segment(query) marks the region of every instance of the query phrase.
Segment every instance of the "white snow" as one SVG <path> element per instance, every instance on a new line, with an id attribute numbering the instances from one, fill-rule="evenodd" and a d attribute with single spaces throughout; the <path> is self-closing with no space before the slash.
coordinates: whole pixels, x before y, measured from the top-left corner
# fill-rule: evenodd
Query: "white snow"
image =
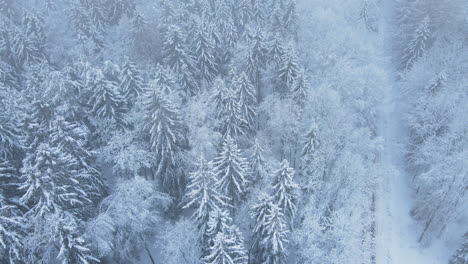
<path id="1" fill-rule="evenodd" d="M 420 233 L 420 228 L 412 218 L 410 214 L 413 199 L 411 193 L 410 176 L 405 174 L 404 163 L 404 143 L 400 117 L 402 116 L 399 112 L 400 107 L 398 105 L 399 99 L 397 88 L 387 84 L 384 93 L 384 101 L 380 110 L 381 115 L 380 134 L 384 140 L 384 148 L 381 161 L 382 169 L 382 174 L 378 181 L 377 199 L 376 208 L 376 264 L 439 264 L 448 263 L 447 257 L 441 252 L 447 252 L 447 249 L 442 250 L 441 243 L 433 243 L 431 247 L 424 248 L 419 244 L 417 240 Z"/>

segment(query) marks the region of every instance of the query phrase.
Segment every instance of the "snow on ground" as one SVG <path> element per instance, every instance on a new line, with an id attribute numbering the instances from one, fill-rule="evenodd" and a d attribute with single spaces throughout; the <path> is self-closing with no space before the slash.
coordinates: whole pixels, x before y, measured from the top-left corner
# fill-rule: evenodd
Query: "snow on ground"
<path id="1" fill-rule="evenodd" d="M 405 174 L 405 170 L 403 165 L 404 153 L 402 140 L 404 139 L 401 129 L 401 115 L 398 111 L 398 94 L 392 86 L 388 85 L 384 95 L 385 100 L 382 104 L 381 113 L 380 135 L 383 137 L 385 143 L 381 161 L 383 173 L 379 181 L 379 188 L 377 192 L 376 221 L 376 264 L 443 264 L 448 263 L 448 257 L 442 252 L 449 252 L 443 247 L 441 242 L 434 242 L 430 248 L 422 248 L 417 241 L 418 236 L 420 233 L 420 228 L 410 215 L 413 199 L 411 194 L 412 192 L 410 185 L 410 176 Z"/>

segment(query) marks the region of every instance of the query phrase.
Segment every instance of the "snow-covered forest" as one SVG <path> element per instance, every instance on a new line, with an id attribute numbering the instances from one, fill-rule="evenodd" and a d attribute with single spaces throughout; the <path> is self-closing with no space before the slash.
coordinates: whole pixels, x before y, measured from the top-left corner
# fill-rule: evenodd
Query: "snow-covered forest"
<path id="1" fill-rule="evenodd" d="M 0 0 L 0 264 L 87 264 L 468 264 L 468 0 Z"/>

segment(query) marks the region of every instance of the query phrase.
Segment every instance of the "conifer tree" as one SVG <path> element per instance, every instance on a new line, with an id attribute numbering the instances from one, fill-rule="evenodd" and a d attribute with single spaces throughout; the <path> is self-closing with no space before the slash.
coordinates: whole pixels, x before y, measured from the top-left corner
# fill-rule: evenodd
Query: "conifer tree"
<path id="1" fill-rule="evenodd" d="M 185 100 L 187 100 L 191 97 L 197 95 L 200 91 L 200 87 L 197 80 L 193 74 L 189 71 L 185 65 L 183 65 L 181 73 L 178 76 L 178 83 L 180 87 L 183 92 Z"/>
<path id="2" fill-rule="evenodd" d="M 292 227 L 294 219 L 296 214 L 297 208 L 297 203 L 299 196 L 299 186 L 293 181 L 293 177 L 295 173 L 293 169 L 289 167 L 289 163 L 287 160 L 283 160 L 280 165 L 280 168 L 274 173 L 275 177 L 273 184 L 273 202 L 278 205 L 285 217 L 289 226 Z"/>
<path id="3" fill-rule="evenodd" d="M 136 97 L 140 96 L 143 93 L 144 87 L 142 76 L 142 74 L 135 64 L 127 57 L 126 57 L 123 65 L 120 72 L 120 89 L 126 100 L 126 101 L 130 103 L 134 101 Z"/>
<path id="4" fill-rule="evenodd" d="M 91 95 L 88 101 L 88 105 L 91 107 L 91 113 L 97 117 L 114 121 L 118 126 L 122 126 L 124 123 L 124 115 L 126 110 L 123 98 L 118 91 L 117 84 L 114 82 L 107 80 L 101 70 L 92 69 L 87 73 L 86 80 L 86 86 L 88 91 L 90 91 Z"/>
<path id="5" fill-rule="evenodd" d="M 202 259 L 203 263 L 208 264 L 243 264 L 247 263 L 247 257 L 245 251 L 241 245 L 237 243 L 233 237 L 227 234 L 222 233 L 218 233 L 214 239 L 213 244 L 208 250 L 208 255 Z"/>
<path id="6" fill-rule="evenodd" d="M 63 264 L 75 263 L 80 264 L 84 264 L 101 263 L 92 253 L 84 238 L 79 234 L 83 231 L 79 227 L 77 221 L 75 217 L 66 213 L 62 213 L 58 221 L 55 232 L 57 233 L 58 239 L 57 239 L 60 246 L 59 252 L 57 258 Z"/>
<path id="7" fill-rule="evenodd" d="M 4 192 L 6 191 L 8 182 L 6 180 L 11 177 L 6 166 L 6 162 L 2 162 L 0 158 L 0 180 L 3 184 L 0 184 L 0 261 L 3 263 L 20 263 L 21 256 L 23 245 L 22 241 L 23 237 L 23 233 L 25 230 L 24 220 L 20 215 L 20 213 L 16 206 L 10 204 L 4 196 Z"/>
<path id="8" fill-rule="evenodd" d="M 154 76 L 152 82 L 151 80 L 150 89 L 160 92 L 161 92 L 167 95 L 173 92 L 175 92 L 176 88 L 176 82 L 170 70 L 160 65 L 158 65 Z"/>
<path id="9" fill-rule="evenodd" d="M 195 73 L 195 62 L 187 47 L 186 42 L 186 35 L 182 29 L 174 25 L 170 25 L 166 30 L 163 46 L 163 52 L 164 62 L 176 73 L 180 73 L 184 64 L 188 70 Z"/>
<path id="10" fill-rule="evenodd" d="M 299 73 L 299 69 L 297 55 L 293 48 L 291 46 L 282 57 L 280 65 L 278 71 L 278 76 L 280 79 L 280 86 L 282 86 L 277 89 L 284 94 L 292 90 L 292 85 L 295 79 Z"/>
<path id="11" fill-rule="evenodd" d="M 232 221 L 233 221 L 229 213 L 226 209 L 222 208 L 214 208 L 214 210 L 210 213 L 207 225 L 206 232 L 206 236 L 208 245 L 212 245 L 217 234 L 221 233 L 229 235 L 231 231 Z"/>
<path id="12" fill-rule="evenodd" d="M 253 145 L 251 149 L 250 161 L 249 165 L 252 173 L 252 181 L 254 182 L 258 182 L 258 181 L 263 179 L 266 177 L 268 172 L 266 163 L 264 155 L 264 151 L 260 144 L 258 138 L 256 138 Z"/>
<path id="13" fill-rule="evenodd" d="M 411 68 L 415 61 L 420 58 L 428 47 L 431 36 L 430 21 L 429 16 L 425 16 L 421 23 L 415 31 L 410 42 L 404 51 L 402 59 L 403 69 L 407 69 Z"/>
<path id="14" fill-rule="evenodd" d="M 248 182 L 247 177 L 249 176 L 248 165 L 245 160 L 241 155 L 240 151 L 233 139 L 229 136 L 227 136 L 222 145 L 222 149 L 218 156 L 214 161 L 214 170 L 219 180 L 219 189 L 222 194 L 230 199 L 231 204 L 233 205 L 239 202 L 245 193 Z"/>
<path id="15" fill-rule="evenodd" d="M 298 105 L 303 106 L 307 97 L 309 86 L 309 84 L 306 77 L 304 72 L 300 71 L 294 79 L 291 86 L 292 97 L 293 99 Z"/>
<path id="16" fill-rule="evenodd" d="M 283 18 L 282 25 L 284 28 L 286 32 L 293 36 L 297 35 L 296 29 L 297 31 L 297 21 L 296 4 L 295 0 L 290 0 L 286 5 L 286 7 Z"/>
<path id="17" fill-rule="evenodd" d="M 287 254 L 286 245 L 288 241 L 287 237 L 288 231 L 281 208 L 277 205 L 274 204 L 270 206 L 267 214 L 264 225 L 264 233 L 263 238 L 261 242 L 262 252 L 263 258 L 261 263 L 272 264 L 282 264 L 286 263 L 285 260 Z"/>
<path id="18" fill-rule="evenodd" d="M 162 91 L 152 90 L 146 94 L 146 100 L 145 104 L 146 112 L 146 127 L 149 131 L 151 147 L 151 150 L 155 152 L 156 158 L 156 170 L 155 175 L 160 182 L 165 191 L 177 198 L 181 198 L 182 192 L 185 187 L 185 178 L 182 172 L 178 168 L 177 160 L 180 153 L 186 149 L 187 145 L 186 133 L 180 118 L 179 111 L 170 100 Z"/>
<path id="19" fill-rule="evenodd" d="M 216 60 L 215 48 L 215 44 L 208 33 L 203 29 L 200 25 L 195 34 L 192 46 L 195 53 L 195 59 L 197 67 L 200 73 L 200 77 L 205 80 L 210 81 L 216 76 L 218 72 L 218 68 Z"/>
<path id="20" fill-rule="evenodd" d="M 318 129 L 316 125 L 314 123 L 304 138 L 304 145 L 303 152 L 302 150 L 303 155 L 312 154 L 315 152 L 320 145 L 320 143 L 318 140 Z"/>
<path id="21" fill-rule="evenodd" d="M 188 201 L 184 208 L 195 207 L 194 217 L 198 225 L 201 234 L 205 234 L 211 212 L 221 208 L 227 208 L 228 206 L 225 198 L 217 191 L 216 186 L 217 181 L 211 163 L 207 161 L 202 157 L 198 162 L 196 171 L 190 174 L 186 195 Z"/>
<path id="22" fill-rule="evenodd" d="M 237 95 L 239 99 L 239 103 L 241 115 L 242 119 L 247 123 L 245 123 L 247 130 L 251 133 L 255 131 L 256 122 L 257 116 L 256 111 L 256 107 L 257 101 L 256 92 L 248 77 L 245 73 L 241 73 L 239 77 L 235 82 L 235 86 L 237 87 Z"/>
<path id="23" fill-rule="evenodd" d="M 255 263 L 260 263 L 263 257 L 263 251 L 261 243 L 264 237 L 266 232 L 265 227 L 267 218 L 270 210 L 273 205 L 271 196 L 265 193 L 261 193 L 259 198 L 257 202 L 252 206 L 251 211 L 251 216 L 254 220 L 254 226 L 252 230 L 253 235 L 253 240 L 251 248 L 252 248 L 252 258 Z"/>
<path id="24" fill-rule="evenodd" d="M 284 45 L 284 41 L 283 40 L 279 34 L 275 34 L 269 44 L 268 56 L 269 60 L 275 62 L 276 62 L 279 66 L 282 61 L 282 59 L 286 52 L 287 51 Z"/>
<path id="25" fill-rule="evenodd" d="M 77 214 L 83 212 L 86 207 L 91 205 L 92 202 L 89 197 L 88 192 L 92 187 L 85 183 L 90 176 L 81 169 L 76 169 L 76 164 L 72 157 L 67 153 L 62 152 L 59 148 L 51 146 L 46 143 L 42 143 L 33 152 L 28 154 L 24 160 L 21 175 L 22 182 L 19 189 L 25 192 L 19 201 L 29 208 L 27 215 L 34 218 L 44 216 L 63 211 L 75 212 Z"/>
<path id="26" fill-rule="evenodd" d="M 222 121 L 222 130 L 224 137 L 231 137 L 236 139 L 240 136 L 246 134 L 246 129 L 247 121 L 243 118 L 242 113 L 240 102 L 238 98 L 232 90 L 227 90 L 227 94 L 223 103 L 223 110 L 222 112 L 223 116 L 221 117 Z"/>

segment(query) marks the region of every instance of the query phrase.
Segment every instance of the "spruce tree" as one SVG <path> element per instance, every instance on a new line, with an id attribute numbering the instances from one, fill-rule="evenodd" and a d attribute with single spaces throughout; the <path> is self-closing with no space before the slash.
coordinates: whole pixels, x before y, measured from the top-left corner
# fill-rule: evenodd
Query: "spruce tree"
<path id="1" fill-rule="evenodd" d="M 55 233 L 56 231 L 58 237 L 57 241 L 59 245 L 59 252 L 57 258 L 63 264 L 75 263 L 78 264 L 85 264 L 100 263 L 100 261 L 94 256 L 82 235 L 80 234 L 84 231 L 80 228 L 76 219 L 73 215 L 68 214 L 64 212 L 60 216 L 55 228 L 56 228 Z"/>
<path id="2" fill-rule="evenodd" d="M 195 34 L 192 46 L 195 54 L 195 59 L 198 70 L 201 78 L 208 81 L 212 81 L 214 77 L 218 74 L 218 66 L 216 60 L 215 48 L 215 44 L 208 33 L 199 25 Z"/>
<path id="3" fill-rule="evenodd" d="M 280 65 L 278 71 L 278 76 L 280 80 L 280 87 L 276 88 L 281 92 L 279 93 L 285 94 L 292 90 L 292 85 L 295 79 L 298 75 L 300 71 L 298 64 L 298 60 L 297 55 L 293 47 L 289 47 L 285 53 L 282 57 Z"/>
<path id="4" fill-rule="evenodd" d="M 222 194 L 230 199 L 231 205 L 234 205 L 239 202 L 245 193 L 248 182 L 247 178 L 249 177 L 248 165 L 245 160 L 241 155 L 240 151 L 235 142 L 229 135 L 225 139 L 222 145 L 222 149 L 218 156 L 214 161 L 214 170 L 219 180 L 219 189 Z"/>
<path id="5" fill-rule="evenodd" d="M 266 228 L 266 221 L 270 210 L 273 205 L 271 196 L 265 193 L 261 193 L 259 198 L 257 202 L 252 206 L 251 211 L 251 216 L 254 220 L 254 225 L 252 231 L 252 240 L 253 240 L 251 248 L 252 248 L 252 258 L 254 263 L 260 263 L 263 257 L 263 249 L 261 243 L 266 233 L 265 226 Z"/>
<path id="6" fill-rule="evenodd" d="M 249 163 L 252 174 L 252 180 L 253 182 L 257 182 L 264 179 L 267 175 L 268 172 L 266 162 L 264 155 L 264 151 L 260 144 L 259 140 L 256 138 L 253 145 L 251 149 L 250 161 Z"/>
<path id="7" fill-rule="evenodd" d="M 280 168 L 274 173 L 273 192 L 273 202 L 278 205 L 283 214 L 284 214 L 288 224 L 291 228 L 293 226 L 293 222 L 296 215 L 298 198 L 299 198 L 299 186 L 293 181 L 293 177 L 295 173 L 293 169 L 289 167 L 289 163 L 287 160 L 283 160 L 280 165 Z"/>
<path id="8" fill-rule="evenodd" d="M 143 92 L 144 88 L 144 82 L 143 84 L 142 74 L 135 64 L 126 56 L 123 66 L 122 65 L 119 78 L 120 80 L 120 88 L 121 92 L 124 96 L 127 102 L 132 104 L 136 97 L 140 96 Z"/>
<path id="9" fill-rule="evenodd" d="M 164 41 L 163 46 L 163 53 L 164 61 L 169 67 L 172 70 L 176 73 L 180 73 L 182 70 L 184 64 L 186 68 L 185 69 L 195 73 L 195 61 L 186 44 L 186 35 L 182 29 L 175 25 L 171 25 L 166 29 Z"/>
<path id="10" fill-rule="evenodd" d="M 262 252 L 263 257 L 261 263 L 270 264 L 282 264 L 286 263 L 285 260 L 287 254 L 286 245 L 288 243 L 287 234 L 288 236 L 288 231 L 281 208 L 277 205 L 273 204 L 268 210 L 264 225 L 264 231 L 263 238 L 261 242 Z"/>
<path id="11" fill-rule="evenodd" d="M 292 97 L 295 102 L 300 106 L 304 106 L 305 101 L 307 98 L 307 96 L 309 88 L 309 84 L 306 77 L 304 72 L 300 71 L 294 79 L 291 86 Z"/>
<path id="12" fill-rule="evenodd" d="M 156 167 L 155 175 L 160 182 L 164 190 L 176 198 L 180 198 L 185 187 L 185 177 L 179 169 L 177 164 L 178 156 L 182 152 L 187 148 L 187 142 L 185 129 L 181 121 L 179 110 L 176 108 L 167 95 L 160 91 L 154 90 L 149 90 L 145 97 L 146 120 L 146 127 L 150 136 L 151 150 L 156 154 Z"/>
<path id="13" fill-rule="evenodd" d="M 208 264 L 243 264 L 247 263 L 247 257 L 244 249 L 242 245 L 237 243 L 235 239 L 230 235 L 222 233 L 218 233 L 214 239 L 213 244 L 208 250 L 208 254 L 202 259 L 203 263 Z"/>
<path id="14" fill-rule="evenodd" d="M 186 194 L 187 202 L 184 208 L 195 207 L 196 209 L 193 215 L 197 223 L 201 234 L 205 234 L 211 212 L 221 208 L 227 208 L 228 206 L 225 198 L 217 191 L 216 186 L 217 181 L 211 163 L 207 161 L 202 156 L 197 165 L 197 170 L 189 175 L 188 181 L 189 181 Z"/>
<path id="15" fill-rule="evenodd" d="M 245 121 L 245 125 L 247 129 L 250 133 L 254 132 L 256 128 L 257 118 L 256 108 L 257 102 L 256 92 L 248 77 L 245 73 L 241 73 L 239 77 L 235 82 L 234 86 L 235 85 L 237 89 L 237 95 L 239 99 L 240 110 L 242 119 Z"/>
<path id="16" fill-rule="evenodd" d="M 431 36 L 430 20 L 428 16 L 425 16 L 421 23 L 415 31 L 410 42 L 404 51 L 402 59 L 403 68 L 408 69 L 412 67 L 416 60 L 420 58 L 428 47 Z"/>
<path id="17" fill-rule="evenodd" d="M 279 34 L 275 34 L 271 40 L 270 40 L 268 48 L 268 56 L 269 60 L 274 62 L 279 65 L 282 61 L 283 56 L 285 55 L 287 50 L 284 44 L 284 42 L 282 38 Z"/>
<path id="18" fill-rule="evenodd" d="M 7 167 L 5 166 L 6 162 L 2 162 L 0 158 L 0 181 L 2 182 L 0 185 L 0 262 L 5 263 L 20 263 L 23 245 L 22 241 L 23 237 L 23 233 L 25 230 L 24 220 L 21 216 L 20 212 L 17 207 L 8 202 L 6 198 L 3 195 L 7 188 L 7 181 L 10 177 Z"/>
<path id="19" fill-rule="evenodd" d="M 191 97 L 196 96 L 200 91 L 200 87 L 197 80 L 193 74 L 189 71 L 185 65 L 182 66 L 182 71 L 178 76 L 178 83 L 184 95 L 185 100 L 187 100 Z"/>
<path id="20" fill-rule="evenodd" d="M 114 82 L 107 80 L 101 70 L 92 69 L 87 73 L 86 80 L 86 88 L 91 94 L 88 103 L 91 109 L 90 112 L 95 116 L 99 118 L 111 120 L 119 126 L 123 126 L 124 122 L 124 117 L 126 109 L 124 100 L 118 91 L 117 84 Z"/>

